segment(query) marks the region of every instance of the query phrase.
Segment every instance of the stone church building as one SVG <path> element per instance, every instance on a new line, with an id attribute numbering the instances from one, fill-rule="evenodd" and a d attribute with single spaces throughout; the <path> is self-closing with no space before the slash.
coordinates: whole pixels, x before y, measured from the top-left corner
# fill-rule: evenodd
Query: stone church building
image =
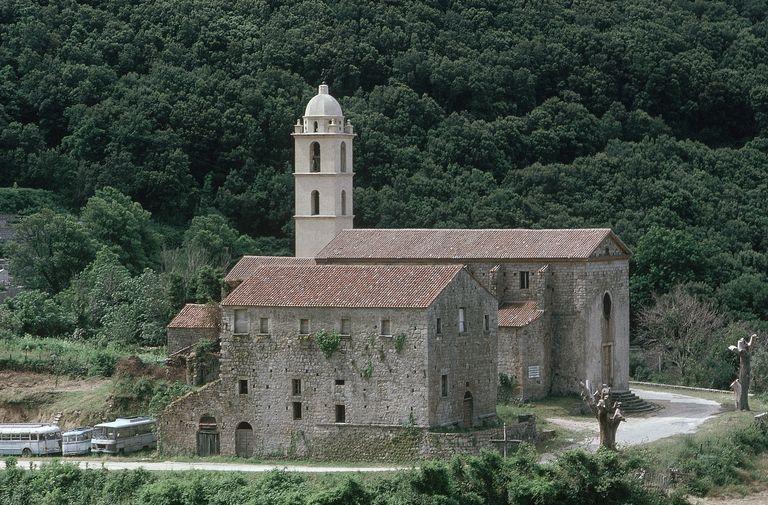
<path id="1" fill-rule="evenodd" d="M 319 455 L 328 444 L 344 444 L 351 429 L 356 440 L 391 441 L 394 429 L 409 426 L 425 429 L 480 426 L 494 417 L 499 374 L 510 376 L 523 400 L 578 391 L 580 380 L 608 384 L 616 391 L 628 391 L 629 315 L 629 250 L 610 229 L 355 229 L 353 225 L 354 129 L 324 84 L 292 131 L 295 145 L 295 258 L 244 256 L 224 279 L 231 291 L 222 302 L 220 379 L 172 403 L 160 418 L 160 450 L 166 453 L 301 456 Z M 187 321 L 184 336 L 195 331 Z"/>

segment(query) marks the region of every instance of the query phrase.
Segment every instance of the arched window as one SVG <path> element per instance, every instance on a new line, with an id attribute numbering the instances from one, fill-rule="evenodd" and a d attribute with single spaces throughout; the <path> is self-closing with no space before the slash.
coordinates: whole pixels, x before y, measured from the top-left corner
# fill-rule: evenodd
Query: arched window
<path id="1" fill-rule="evenodd" d="M 346 194 L 345 190 L 342 190 L 341 195 L 341 212 L 342 216 L 347 214 L 346 209 Z"/>
<path id="2" fill-rule="evenodd" d="M 319 215 L 320 203 L 319 195 L 319 191 L 315 190 L 311 192 L 311 215 Z"/>
<path id="3" fill-rule="evenodd" d="M 606 320 L 610 319 L 612 307 L 611 306 L 612 304 L 610 295 L 607 293 L 605 293 L 603 299 L 603 315 Z"/>
<path id="4" fill-rule="evenodd" d="M 310 172 L 320 172 L 321 164 L 320 150 L 320 146 L 318 142 L 312 142 L 310 145 Z"/>
<path id="5" fill-rule="evenodd" d="M 313 131 L 316 132 L 318 132 L 318 122 L 316 121 L 314 121 Z"/>
<path id="6" fill-rule="evenodd" d="M 340 146 L 340 171 L 342 172 L 346 172 L 346 146 L 345 142 L 342 142 Z"/>

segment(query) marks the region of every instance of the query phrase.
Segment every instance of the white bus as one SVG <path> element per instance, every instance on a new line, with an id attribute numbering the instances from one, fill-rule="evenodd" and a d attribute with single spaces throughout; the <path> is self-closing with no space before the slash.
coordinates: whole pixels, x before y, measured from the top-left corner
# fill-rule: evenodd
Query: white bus
<path id="1" fill-rule="evenodd" d="M 94 428 L 89 427 L 83 427 L 70 430 L 62 434 L 62 453 L 64 456 L 73 455 L 78 455 L 89 454 L 91 447 L 91 436 Z"/>
<path id="2" fill-rule="evenodd" d="M 132 418 L 119 418 L 112 422 L 97 424 L 93 430 L 91 444 L 91 451 L 95 453 L 123 454 L 156 447 L 156 437 L 155 430 L 156 420 L 148 417 L 136 417 Z"/>
<path id="3" fill-rule="evenodd" d="M 0 424 L 0 455 L 21 455 L 27 457 L 33 455 L 62 454 L 62 437 L 60 428 L 56 425 L 48 424 Z"/>

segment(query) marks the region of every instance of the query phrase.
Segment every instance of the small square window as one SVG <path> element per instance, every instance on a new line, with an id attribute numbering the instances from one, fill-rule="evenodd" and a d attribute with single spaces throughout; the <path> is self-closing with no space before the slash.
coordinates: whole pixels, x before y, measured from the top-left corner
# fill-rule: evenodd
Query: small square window
<path id="1" fill-rule="evenodd" d="M 436 320 L 436 334 L 441 334 L 442 332 L 442 325 L 441 318 L 438 317 Z"/>
<path id="2" fill-rule="evenodd" d="M 388 319 L 382 319 L 381 322 L 381 329 L 380 334 L 383 335 L 391 335 L 391 329 L 390 320 Z"/>
<path id="3" fill-rule="evenodd" d="M 264 335 L 269 334 L 269 319 L 267 318 L 262 317 L 259 321 L 259 330 L 260 334 Z"/>
<path id="4" fill-rule="evenodd" d="M 243 395 L 248 393 L 248 381 L 246 380 L 239 380 L 239 394 Z"/>
<path id="5" fill-rule="evenodd" d="M 340 334 L 346 336 L 352 335 L 351 334 L 351 320 L 348 318 L 343 318 L 341 319 L 340 330 Z"/>
<path id="6" fill-rule="evenodd" d="M 487 314 L 485 314 L 484 317 L 484 329 L 485 331 L 489 331 L 490 329 L 490 316 Z"/>
<path id="7" fill-rule="evenodd" d="M 234 309 L 234 334 L 245 334 L 249 333 L 249 318 L 248 313 L 246 309 Z"/>
<path id="8" fill-rule="evenodd" d="M 462 333 L 466 332 L 467 324 L 466 325 L 465 312 L 465 308 L 461 307 L 463 308 L 459 308 L 459 312 L 458 329 L 460 333 Z"/>
<path id="9" fill-rule="evenodd" d="M 345 409 L 345 405 L 335 405 L 335 422 L 338 423 L 345 423 L 346 421 Z"/>
<path id="10" fill-rule="evenodd" d="M 300 326 L 299 330 L 300 334 L 304 335 L 308 335 L 310 332 L 310 323 L 309 319 L 300 319 Z"/>
<path id="11" fill-rule="evenodd" d="M 293 402 L 292 404 L 293 416 L 293 420 L 301 420 L 302 418 L 302 402 Z"/>
<path id="12" fill-rule="evenodd" d="M 442 376 L 441 374 L 441 396 L 443 397 L 447 397 L 448 395 L 448 378 L 447 374 L 443 374 Z"/>
<path id="13" fill-rule="evenodd" d="M 301 379 L 293 379 L 292 382 L 292 394 L 295 396 L 301 395 L 302 391 L 302 388 Z"/>
<path id="14" fill-rule="evenodd" d="M 520 276 L 520 289 L 528 289 L 529 287 L 529 272 L 527 271 L 521 271 L 519 272 Z"/>

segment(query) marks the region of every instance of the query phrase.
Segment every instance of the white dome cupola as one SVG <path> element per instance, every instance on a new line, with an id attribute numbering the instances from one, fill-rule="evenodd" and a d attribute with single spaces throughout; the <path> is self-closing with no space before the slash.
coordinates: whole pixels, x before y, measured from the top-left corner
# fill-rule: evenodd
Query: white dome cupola
<path id="1" fill-rule="evenodd" d="M 343 117 L 343 115 L 341 107 L 337 100 L 329 94 L 329 90 L 327 84 L 321 84 L 318 90 L 318 94 L 313 97 L 308 103 L 306 107 L 304 117 Z"/>
<path id="2" fill-rule="evenodd" d="M 297 257 L 312 257 L 343 229 L 351 229 L 353 225 L 353 155 L 352 142 L 355 136 L 353 127 L 349 121 L 345 121 L 340 104 L 329 92 L 327 84 L 321 84 L 316 95 L 307 103 L 304 116 L 298 120 L 294 127 L 295 163 L 294 169 L 295 185 L 295 241 Z"/>
<path id="3" fill-rule="evenodd" d="M 318 94 L 313 97 L 307 104 L 303 118 L 298 121 L 294 129 L 294 133 L 354 133 L 352 125 L 349 121 L 345 122 L 341 106 L 335 98 L 329 94 L 329 90 L 327 84 L 321 84 L 318 89 Z"/>

